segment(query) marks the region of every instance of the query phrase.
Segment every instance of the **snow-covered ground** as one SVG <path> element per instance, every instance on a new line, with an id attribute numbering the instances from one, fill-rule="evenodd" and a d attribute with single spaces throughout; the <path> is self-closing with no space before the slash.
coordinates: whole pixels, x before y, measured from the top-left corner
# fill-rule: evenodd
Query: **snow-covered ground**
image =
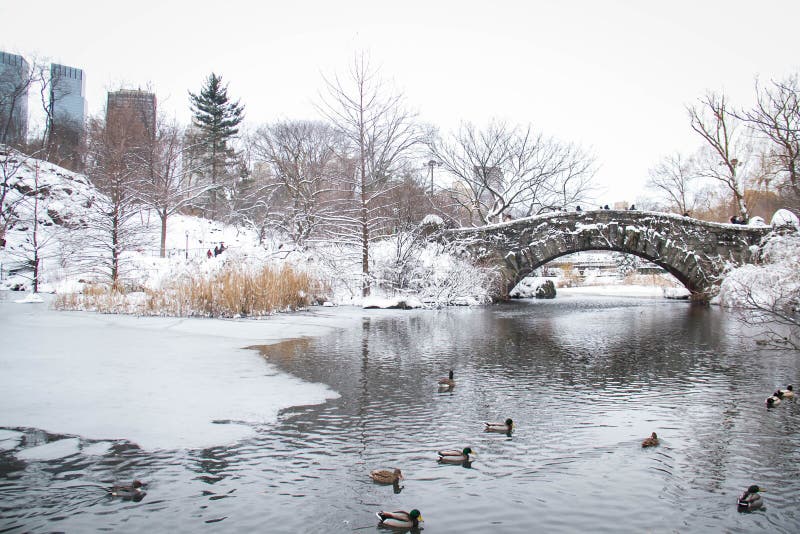
<path id="1" fill-rule="evenodd" d="M 319 244 L 312 248 L 299 250 L 281 235 L 271 234 L 260 240 L 253 229 L 190 216 L 174 215 L 167 220 L 166 257 L 160 257 L 161 221 L 154 211 L 143 210 L 131 223 L 137 228 L 137 240 L 121 256 L 121 283 L 128 291 L 144 289 L 158 290 L 174 280 L 203 278 L 232 266 L 256 271 L 267 265 L 275 267 L 286 265 L 309 274 L 328 288 L 327 299 L 335 304 L 362 305 L 360 247 L 349 250 Z M 93 226 L 94 208 L 103 197 L 84 176 L 42 161 L 16 154 L 5 205 L 12 206 L 16 217 L 6 231 L 7 246 L 0 249 L 0 289 L 31 289 L 31 271 L 27 267 L 32 256 L 32 236 L 37 182 L 40 191 L 38 209 L 38 238 L 40 250 L 40 292 L 79 293 L 86 282 L 108 282 L 108 265 L 95 260 L 109 254 L 103 249 L 106 244 Z M 373 295 L 387 298 L 386 306 L 397 298 L 418 298 L 415 302 L 433 305 L 488 303 L 491 270 L 478 268 L 449 254 L 436 244 L 423 242 L 401 235 L 393 239 L 371 244 L 371 272 L 375 279 Z M 208 253 L 223 242 L 227 250 L 218 257 Z M 399 293 L 391 289 L 399 285 L 410 288 Z M 98 240 L 105 245 L 91 250 Z"/>
<path id="2" fill-rule="evenodd" d="M 690 292 L 684 288 L 667 288 L 656 286 L 626 285 L 617 284 L 611 285 L 601 285 L 563 288 L 558 289 L 558 294 L 569 295 L 587 294 L 596 295 L 602 295 L 632 297 L 689 298 Z"/>
<path id="3" fill-rule="evenodd" d="M 0 332 L 3 342 L 0 358 L 0 428 L 29 427 L 96 440 L 127 440 L 147 449 L 201 448 L 234 442 L 252 433 L 254 426 L 274 424 L 281 409 L 292 406 L 320 403 L 339 395 L 324 385 L 307 383 L 277 371 L 254 350 L 241 348 L 298 337 L 321 335 L 335 328 L 346 328 L 360 320 L 361 311 L 353 308 L 317 308 L 315 313 L 280 314 L 265 320 L 170 319 L 51 311 L 45 304 L 18 304 L 7 298 L 16 294 L 4 291 L 0 296 Z M 45 457 L 74 447 L 69 442 L 60 449 L 30 452 Z M 7 431 L 0 435 L 0 449 L 18 437 Z"/>

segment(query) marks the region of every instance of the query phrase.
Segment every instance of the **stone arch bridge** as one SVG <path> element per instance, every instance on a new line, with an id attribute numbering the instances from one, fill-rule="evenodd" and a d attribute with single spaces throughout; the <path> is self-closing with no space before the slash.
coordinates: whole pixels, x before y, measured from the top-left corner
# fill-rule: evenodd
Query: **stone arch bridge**
<path id="1" fill-rule="evenodd" d="M 599 210 L 583 212 L 559 212 L 480 227 L 442 230 L 438 238 L 483 264 L 496 264 L 502 272 L 502 284 L 497 290 L 496 298 L 504 298 L 517 283 L 535 269 L 561 256 L 581 251 L 606 250 L 632 254 L 648 260 L 665 269 L 674 276 L 691 292 L 694 299 L 706 300 L 715 295 L 725 271 L 732 267 L 759 261 L 761 241 L 773 228 L 707 222 L 674 214 L 626 210 Z"/>

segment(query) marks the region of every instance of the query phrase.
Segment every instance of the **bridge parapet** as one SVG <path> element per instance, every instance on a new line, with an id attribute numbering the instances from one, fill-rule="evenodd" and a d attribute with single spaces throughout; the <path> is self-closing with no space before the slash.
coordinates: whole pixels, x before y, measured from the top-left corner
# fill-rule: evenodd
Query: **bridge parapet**
<path id="1" fill-rule="evenodd" d="M 599 210 L 583 212 L 557 212 L 480 227 L 442 230 L 439 238 L 477 260 L 496 264 L 501 269 L 506 293 L 533 270 L 561 256 L 581 251 L 604 250 L 633 254 L 648 260 L 666 269 L 690 290 L 695 298 L 708 299 L 715 294 L 727 269 L 747 263 L 758 263 L 761 240 L 771 232 L 772 228 L 706 222 L 678 215 L 656 212 L 624 210 Z"/>

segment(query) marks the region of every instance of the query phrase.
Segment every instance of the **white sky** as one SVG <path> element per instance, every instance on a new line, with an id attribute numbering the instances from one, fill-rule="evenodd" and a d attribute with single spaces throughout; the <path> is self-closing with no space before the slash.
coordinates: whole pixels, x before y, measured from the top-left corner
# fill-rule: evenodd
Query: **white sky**
<path id="1" fill-rule="evenodd" d="M 752 103 L 754 79 L 781 78 L 800 69 L 800 49 L 794 29 L 800 17 L 798 0 L 675 0 L 667 2 L 576 0 L 572 1 L 501 1 L 409 0 L 405 2 L 303 0 L 275 2 L 145 0 L 134 2 L 36 0 L 17 2 L 2 0 L 0 4 L 0 50 L 37 56 L 85 70 L 90 113 L 100 112 L 105 103 L 105 91 L 122 87 L 149 87 L 157 93 L 160 108 L 188 122 L 188 89 L 197 93 L 209 72 L 220 73 L 229 84 L 229 95 L 245 104 L 248 124 L 254 125 L 279 119 L 318 118 L 313 105 L 322 86 L 322 75 L 345 71 L 356 51 L 367 51 L 386 79 L 391 78 L 423 120 L 449 132 L 463 119 L 482 124 L 492 117 L 532 124 L 546 133 L 592 148 L 601 166 L 597 182 L 606 189 L 597 202 L 631 201 L 640 194 L 648 169 L 674 150 L 692 151 L 699 144 L 689 126 L 684 106 L 711 90 L 724 90 L 735 105 Z"/>

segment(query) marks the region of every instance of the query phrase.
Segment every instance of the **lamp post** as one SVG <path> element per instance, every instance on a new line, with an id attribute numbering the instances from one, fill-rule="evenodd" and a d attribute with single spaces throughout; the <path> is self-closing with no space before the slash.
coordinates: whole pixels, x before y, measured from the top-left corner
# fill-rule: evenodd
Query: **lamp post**
<path id="1" fill-rule="evenodd" d="M 185 259 L 188 260 L 188 244 L 189 232 L 187 229 L 185 232 Z"/>
<path id="2" fill-rule="evenodd" d="M 432 159 L 426 164 L 429 168 L 430 180 L 430 195 L 432 198 L 434 191 L 434 167 L 441 166 L 441 162 Z"/>

